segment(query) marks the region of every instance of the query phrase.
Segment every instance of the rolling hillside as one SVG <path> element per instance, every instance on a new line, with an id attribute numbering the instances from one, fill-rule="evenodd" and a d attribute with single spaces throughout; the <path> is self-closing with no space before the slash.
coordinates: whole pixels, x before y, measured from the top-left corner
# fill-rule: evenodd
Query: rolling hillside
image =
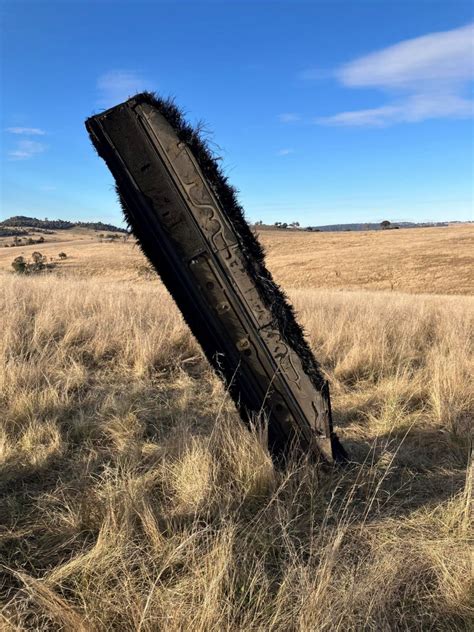
<path id="1" fill-rule="evenodd" d="M 378 231 L 350 233 L 313 233 L 294 231 L 256 231 L 267 252 L 268 265 L 277 280 L 286 287 L 387 290 L 415 293 L 474 294 L 474 279 L 472 273 L 474 262 L 474 225 L 467 224 L 442 228 L 403 229 L 396 231 Z M 57 257 L 59 250 L 65 250 L 70 257 L 60 268 L 65 273 L 82 276 L 87 275 L 119 279 L 140 279 L 146 262 L 132 237 L 124 242 L 124 234 L 117 234 L 117 244 L 104 241 L 109 233 L 77 228 L 56 232 L 51 235 L 42 235 L 46 242 L 29 246 L 24 241 L 14 249 L 4 247 L 12 244 L 12 237 L 0 238 L 0 270 L 9 271 L 14 257 L 20 255 L 28 256 L 36 249 L 49 257 Z"/>

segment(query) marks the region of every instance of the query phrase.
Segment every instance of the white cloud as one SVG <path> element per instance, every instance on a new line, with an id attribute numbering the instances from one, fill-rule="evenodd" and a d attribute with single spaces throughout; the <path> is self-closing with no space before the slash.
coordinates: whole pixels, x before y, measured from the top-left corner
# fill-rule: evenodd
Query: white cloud
<path id="1" fill-rule="evenodd" d="M 137 93 L 150 88 L 149 82 L 138 73 L 126 70 L 112 70 L 98 77 L 97 84 L 97 88 L 99 93 L 99 97 L 98 101 L 101 106 L 108 107 L 115 105 L 123 101 Z"/>
<path id="2" fill-rule="evenodd" d="M 9 160 L 23 160 L 28 159 L 32 157 L 37 154 L 44 152 L 46 148 L 46 145 L 35 141 L 27 140 L 19 140 L 14 150 L 8 151 Z"/>
<path id="3" fill-rule="evenodd" d="M 450 84 L 471 79 L 473 75 L 473 51 L 474 24 L 470 24 L 450 31 L 434 33 L 401 42 L 397 44 L 355 60 L 341 67 L 337 74 L 343 84 L 349 86 L 370 86 L 392 88 L 419 88 L 421 84 L 438 84 L 445 81 Z"/>
<path id="4" fill-rule="evenodd" d="M 402 42 L 347 63 L 336 71 L 336 77 L 344 86 L 377 88 L 391 94 L 391 100 L 386 104 L 368 109 L 343 112 L 331 116 L 315 119 L 320 124 L 348 126 L 385 126 L 395 123 L 420 121 L 431 118 L 464 118 L 472 116 L 474 111 L 473 101 L 465 97 L 469 83 L 474 77 L 474 24 L 470 24 L 450 31 L 433 33 Z"/>
<path id="5" fill-rule="evenodd" d="M 295 113 L 283 113 L 278 115 L 278 120 L 283 123 L 289 123 L 298 122 L 301 118 L 299 114 Z"/>
<path id="6" fill-rule="evenodd" d="M 22 135 L 45 135 L 46 133 L 45 131 L 39 128 L 19 127 L 7 127 L 6 131 L 13 134 Z"/>
<path id="7" fill-rule="evenodd" d="M 446 94 L 429 95 L 419 94 L 389 105 L 367 109 L 343 112 L 332 116 L 316 118 L 315 123 L 337 126 L 384 127 L 396 123 L 412 123 L 434 118 L 467 118 L 473 115 L 473 101 L 454 95 Z"/>
<path id="8" fill-rule="evenodd" d="M 294 149 L 290 148 L 285 148 L 278 150 L 276 153 L 277 156 L 285 156 L 294 153 Z"/>

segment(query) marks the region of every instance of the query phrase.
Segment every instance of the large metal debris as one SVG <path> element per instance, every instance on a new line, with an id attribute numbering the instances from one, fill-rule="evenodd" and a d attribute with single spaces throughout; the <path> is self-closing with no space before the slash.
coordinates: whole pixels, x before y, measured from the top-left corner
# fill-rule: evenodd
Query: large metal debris
<path id="1" fill-rule="evenodd" d="M 330 462 L 344 458 L 345 453 L 333 431 L 328 385 L 297 324 L 291 307 L 265 267 L 262 249 L 247 224 L 232 188 L 227 183 L 206 143 L 194 129 L 187 124 L 174 104 L 146 92 L 85 121 L 94 145 L 114 176 L 124 213 L 144 252 L 161 277 L 213 367 L 224 380 L 245 422 L 250 424 L 258 415 L 267 419 L 269 450 L 275 460 L 280 462 L 293 449 Z"/>

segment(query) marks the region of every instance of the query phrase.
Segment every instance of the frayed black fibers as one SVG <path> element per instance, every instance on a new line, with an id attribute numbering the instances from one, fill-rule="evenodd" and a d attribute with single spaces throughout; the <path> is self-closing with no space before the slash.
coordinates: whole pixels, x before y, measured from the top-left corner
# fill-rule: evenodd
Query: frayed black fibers
<path id="1" fill-rule="evenodd" d="M 247 270 L 254 280 L 261 298 L 265 305 L 269 308 L 285 342 L 300 356 L 305 371 L 314 385 L 320 392 L 323 388 L 326 380 L 304 337 L 303 329 L 296 321 L 294 311 L 283 291 L 274 281 L 264 262 L 264 250 L 250 229 L 244 215 L 244 211 L 237 198 L 237 190 L 230 185 L 207 141 L 199 130 L 194 128 L 186 121 L 182 112 L 171 99 L 163 99 L 150 92 L 143 92 L 132 98 L 135 103 L 145 103 L 155 107 L 174 129 L 179 139 L 188 145 L 208 182 L 234 228 L 246 263 Z M 121 199 L 125 215 L 128 216 L 126 208 Z"/>
<path id="2" fill-rule="evenodd" d="M 153 106 L 168 122 L 173 128 L 179 139 L 189 147 L 198 164 L 235 231 L 248 272 L 254 281 L 262 301 L 271 312 L 274 320 L 284 340 L 300 357 L 304 370 L 318 391 L 322 391 L 326 383 L 324 376 L 304 337 L 303 329 L 296 321 L 294 311 L 285 294 L 274 281 L 264 262 L 264 250 L 252 232 L 245 218 L 243 208 L 238 202 L 236 189 L 230 185 L 218 162 L 219 158 L 210 149 L 209 143 L 204 137 L 201 129 L 193 127 L 186 121 L 182 112 L 171 99 L 164 99 L 150 92 L 142 92 L 129 99 L 136 105 L 143 103 Z M 126 220 L 133 233 L 134 229 L 132 218 L 117 185 L 117 193 Z M 90 138 L 95 146 L 93 134 Z"/>

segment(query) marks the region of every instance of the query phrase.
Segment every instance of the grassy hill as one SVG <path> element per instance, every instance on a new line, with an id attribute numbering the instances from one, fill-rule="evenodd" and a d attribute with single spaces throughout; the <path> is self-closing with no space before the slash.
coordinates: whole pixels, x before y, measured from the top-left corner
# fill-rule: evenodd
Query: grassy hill
<path id="1" fill-rule="evenodd" d="M 447 227 L 451 222 L 425 222 L 389 221 L 390 226 L 384 227 L 381 222 L 362 222 L 311 226 L 299 228 L 299 223 L 297 229 L 300 230 L 328 232 L 353 231 L 370 231 L 374 230 L 378 231 L 387 228 L 389 229 L 435 227 Z M 296 228 L 291 224 L 280 223 L 269 225 L 258 222 L 257 225 L 267 230 L 286 230 L 291 231 Z"/>
<path id="2" fill-rule="evenodd" d="M 0 222 L 0 227 L 8 228 L 39 229 L 51 231 L 64 230 L 68 230 L 76 227 L 80 227 L 98 231 L 109 231 L 127 233 L 126 229 L 117 227 L 113 225 L 100 222 L 74 222 L 63 220 L 52 220 L 44 219 L 44 220 L 23 216 L 14 216 Z"/>
<path id="3" fill-rule="evenodd" d="M 331 383 L 335 424 L 353 462 L 346 469 L 322 470 L 295 460 L 285 472 L 273 469 L 260 432 L 248 433 L 160 281 L 148 273 L 141 251 L 129 242 L 103 243 L 88 229 L 65 231 L 68 241 L 47 242 L 39 248 L 51 257 L 61 248 L 69 255 L 52 273 L 23 277 L 11 273 L 11 258 L 39 247 L 0 248 L 0 310 L 3 327 L 0 336 L 0 392 L 3 413 L 0 423 L 0 553 L 3 565 L 1 616 L 6 630 L 269 630 L 273 631 L 394 630 L 470 630 L 473 619 L 470 548 L 472 543 L 471 504 L 473 473 L 468 464 L 474 402 L 472 387 L 474 311 L 471 262 L 474 228 L 457 227 L 350 234 L 264 232 L 260 235 L 268 250 L 268 264 L 293 301 L 311 344 Z"/>

